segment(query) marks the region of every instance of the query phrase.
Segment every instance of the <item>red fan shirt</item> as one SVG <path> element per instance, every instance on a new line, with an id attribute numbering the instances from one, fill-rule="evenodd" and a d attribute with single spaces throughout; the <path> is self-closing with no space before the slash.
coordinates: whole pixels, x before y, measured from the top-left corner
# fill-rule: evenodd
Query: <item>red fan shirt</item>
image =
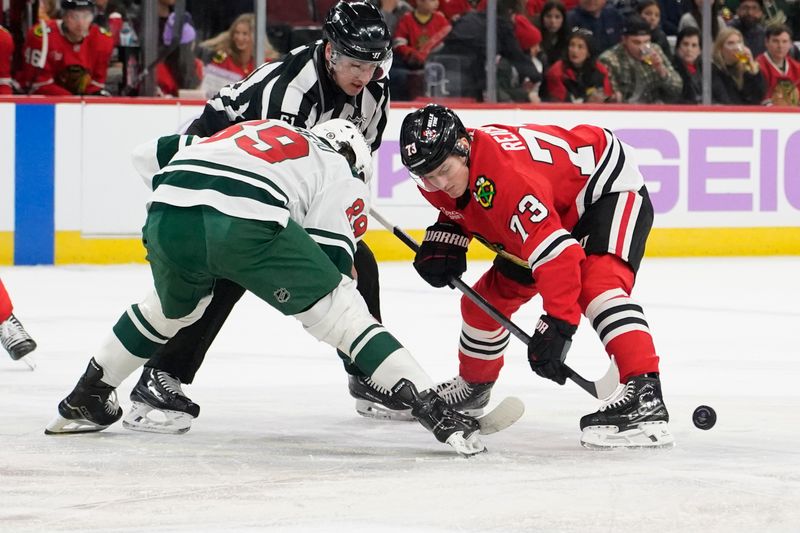
<path id="1" fill-rule="evenodd" d="M 426 22 L 420 22 L 415 12 L 406 13 L 399 21 L 396 29 L 393 44 L 393 52 L 413 66 L 421 66 L 433 49 L 437 47 L 444 39 L 451 29 L 450 24 L 442 13 L 435 11 Z"/>
<path id="2" fill-rule="evenodd" d="M 782 103 L 786 105 L 800 105 L 800 63 L 787 55 L 785 64 L 782 68 L 774 64 L 769 58 L 765 52 L 756 57 L 762 73 L 765 79 L 767 88 L 766 93 L 766 98 L 771 100 L 775 103 Z"/>
<path id="3" fill-rule="evenodd" d="M 0 26 L 0 95 L 8 95 L 12 94 L 12 87 L 11 68 L 14 48 L 13 37 L 6 29 Z"/>
<path id="4" fill-rule="evenodd" d="M 91 25 L 87 36 L 80 43 L 71 43 L 63 34 L 61 20 L 52 20 L 44 24 L 38 23 L 29 30 L 25 43 L 23 68 L 19 78 L 21 85 L 33 94 L 60 95 L 73 95 L 94 94 L 104 89 L 109 62 L 113 49 L 113 39 L 110 33 L 95 24 Z"/>

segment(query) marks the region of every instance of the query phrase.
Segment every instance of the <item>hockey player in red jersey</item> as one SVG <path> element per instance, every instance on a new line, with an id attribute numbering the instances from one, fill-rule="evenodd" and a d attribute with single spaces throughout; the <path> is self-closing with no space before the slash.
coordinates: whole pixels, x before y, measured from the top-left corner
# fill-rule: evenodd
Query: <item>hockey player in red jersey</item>
<path id="1" fill-rule="evenodd" d="M 63 19 L 59 20 L 41 21 L 30 29 L 25 42 L 23 67 L 19 79 L 20 85 L 31 94 L 54 95 L 107 95 L 105 84 L 109 62 L 113 49 L 113 39 L 110 32 L 92 23 L 95 0 L 61 0 Z"/>
<path id="2" fill-rule="evenodd" d="M 438 222 L 428 228 L 413 265 L 429 284 L 440 288 L 465 271 L 467 244 L 473 236 L 498 254 L 493 264 L 473 288 L 507 317 L 539 293 L 544 309 L 528 348 L 530 365 L 536 373 L 564 385 L 566 378 L 563 363 L 582 314 L 586 316 L 620 369 L 622 392 L 598 411 L 581 418 L 582 442 L 586 447 L 669 446 L 674 442 L 668 428 L 668 414 L 661 395 L 659 361 L 641 306 L 630 297 L 653 218 L 653 210 L 641 175 L 629 151 L 610 131 L 586 124 L 567 130 L 559 127 L 528 124 L 523 126 L 489 125 L 468 132 L 452 110 L 432 104 L 407 116 L 402 124 L 400 144 L 403 163 L 416 177 L 423 196 L 440 211 Z M 461 298 L 463 324 L 459 345 L 460 375 L 438 386 L 437 391 L 456 409 L 474 413 L 488 404 L 491 387 L 498 378 L 510 333 L 480 310 L 469 298 Z"/>

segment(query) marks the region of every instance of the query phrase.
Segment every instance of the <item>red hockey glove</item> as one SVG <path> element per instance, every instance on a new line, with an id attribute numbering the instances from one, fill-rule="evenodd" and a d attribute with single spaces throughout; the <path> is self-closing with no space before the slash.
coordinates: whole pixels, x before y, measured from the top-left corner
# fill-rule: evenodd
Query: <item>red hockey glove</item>
<path id="1" fill-rule="evenodd" d="M 552 380 L 561 385 L 565 384 L 567 376 L 563 363 L 571 344 L 571 340 L 577 328 L 565 321 L 546 315 L 542 315 L 537 323 L 536 330 L 528 345 L 528 356 L 530 365 L 533 371 L 542 377 Z"/>
<path id="2" fill-rule="evenodd" d="M 416 254 L 414 262 L 414 267 L 423 279 L 431 285 L 438 288 L 449 284 L 451 279 L 464 273 L 466 269 L 466 256 L 469 240 L 458 225 L 445 222 L 439 222 L 427 228 L 425 236 Z"/>

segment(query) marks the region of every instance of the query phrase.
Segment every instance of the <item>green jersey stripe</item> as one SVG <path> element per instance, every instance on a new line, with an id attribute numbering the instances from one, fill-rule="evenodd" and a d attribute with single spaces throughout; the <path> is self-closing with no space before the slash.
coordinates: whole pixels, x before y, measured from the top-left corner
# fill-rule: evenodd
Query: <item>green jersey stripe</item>
<path id="1" fill-rule="evenodd" d="M 387 331 L 384 329 L 367 341 L 367 343 L 355 355 L 354 360 L 359 369 L 371 376 L 374 372 L 386 358 L 397 350 L 403 348 L 401 344 Z"/>
<path id="2" fill-rule="evenodd" d="M 286 226 L 290 217 L 289 210 L 284 207 L 271 205 L 248 198 L 232 196 L 227 196 L 217 191 L 208 189 L 196 190 L 176 187 L 168 184 L 162 184 L 150 197 L 149 204 L 160 203 L 181 207 L 208 206 L 222 213 L 233 217 L 251 220 L 275 222 L 282 226 Z"/>
<path id="3" fill-rule="evenodd" d="M 357 345 L 373 330 L 377 328 L 383 327 L 377 323 L 370 326 L 361 333 L 353 342 L 350 347 L 349 351 L 351 359 L 355 359 L 353 353 Z"/>
<path id="4" fill-rule="evenodd" d="M 268 178 L 260 174 L 218 163 L 195 159 L 189 159 L 185 160 L 178 160 L 171 163 L 170 167 L 190 166 L 191 167 L 203 167 L 214 171 L 207 174 L 218 175 L 221 171 L 223 176 L 231 177 L 235 179 L 241 179 L 242 176 L 250 178 L 266 185 L 271 188 L 274 195 L 282 197 L 284 201 L 288 203 L 289 198 L 278 185 Z"/>
<path id="5" fill-rule="evenodd" d="M 262 188 L 243 181 L 222 178 L 185 170 L 171 170 L 155 176 L 153 180 L 153 190 L 157 191 L 159 186 L 166 185 L 194 191 L 207 190 L 212 190 L 229 197 L 248 198 L 271 206 L 286 207 L 283 202 Z"/>
<path id="6" fill-rule="evenodd" d="M 148 359 L 164 344 L 156 342 L 144 336 L 131 318 L 128 313 L 124 313 L 113 327 L 113 333 L 127 351 L 135 356 Z"/>
<path id="7" fill-rule="evenodd" d="M 249 198 L 261 203 L 278 207 L 285 207 L 282 202 L 263 189 L 238 180 L 221 179 L 217 176 L 210 176 L 182 170 L 178 170 L 156 175 L 153 179 L 153 191 L 157 190 L 160 185 L 168 185 L 194 191 L 209 190 L 216 191 L 226 196 L 241 198 Z"/>
<path id="8" fill-rule="evenodd" d="M 304 228 L 309 235 L 311 235 L 314 240 L 318 242 L 328 242 L 332 245 L 337 243 L 339 246 L 346 245 L 346 248 L 350 250 L 352 256 L 355 254 L 355 247 L 353 243 L 353 239 L 337 233 L 316 228 Z"/>
<path id="9" fill-rule="evenodd" d="M 134 323 L 138 322 L 144 330 L 142 332 L 144 335 L 153 337 L 153 341 L 165 343 L 169 340 L 169 338 L 161 334 L 147 321 L 139 308 L 139 304 L 133 304 L 130 309 L 135 316 Z"/>

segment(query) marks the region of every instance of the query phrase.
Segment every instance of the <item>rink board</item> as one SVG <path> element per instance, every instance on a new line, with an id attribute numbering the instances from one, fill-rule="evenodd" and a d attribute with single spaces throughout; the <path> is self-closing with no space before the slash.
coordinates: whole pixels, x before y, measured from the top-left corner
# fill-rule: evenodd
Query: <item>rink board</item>
<path id="1" fill-rule="evenodd" d="M 597 123 L 614 131 L 634 149 L 657 213 L 647 252 L 648 256 L 800 255 L 800 113 L 769 108 L 590 106 L 489 107 L 459 106 L 458 110 L 467 127 L 493 123 L 547 122 L 568 127 L 581 123 Z M 139 241 L 148 191 L 130 164 L 129 153 L 136 145 L 156 136 L 181 131 L 202 109 L 202 102 L 181 100 L 119 99 L 84 101 L 76 99 L 0 99 L 0 264 L 126 263 L 144 261 L 144 251 Z M 425 203 L 399 161 L 399 124 L 412 105 L 394 105 L 381 147 L 376 156 L 372 203 L 388 218 L 417 237 L 436 217 L 436 211 Z M 373 221 L 367 239 L 380 260 L 406 260 L 411 256 L 403 244 Z M 473 257 L 488 258 L 491 254 L 479 246 L 472 248 Z"/>

